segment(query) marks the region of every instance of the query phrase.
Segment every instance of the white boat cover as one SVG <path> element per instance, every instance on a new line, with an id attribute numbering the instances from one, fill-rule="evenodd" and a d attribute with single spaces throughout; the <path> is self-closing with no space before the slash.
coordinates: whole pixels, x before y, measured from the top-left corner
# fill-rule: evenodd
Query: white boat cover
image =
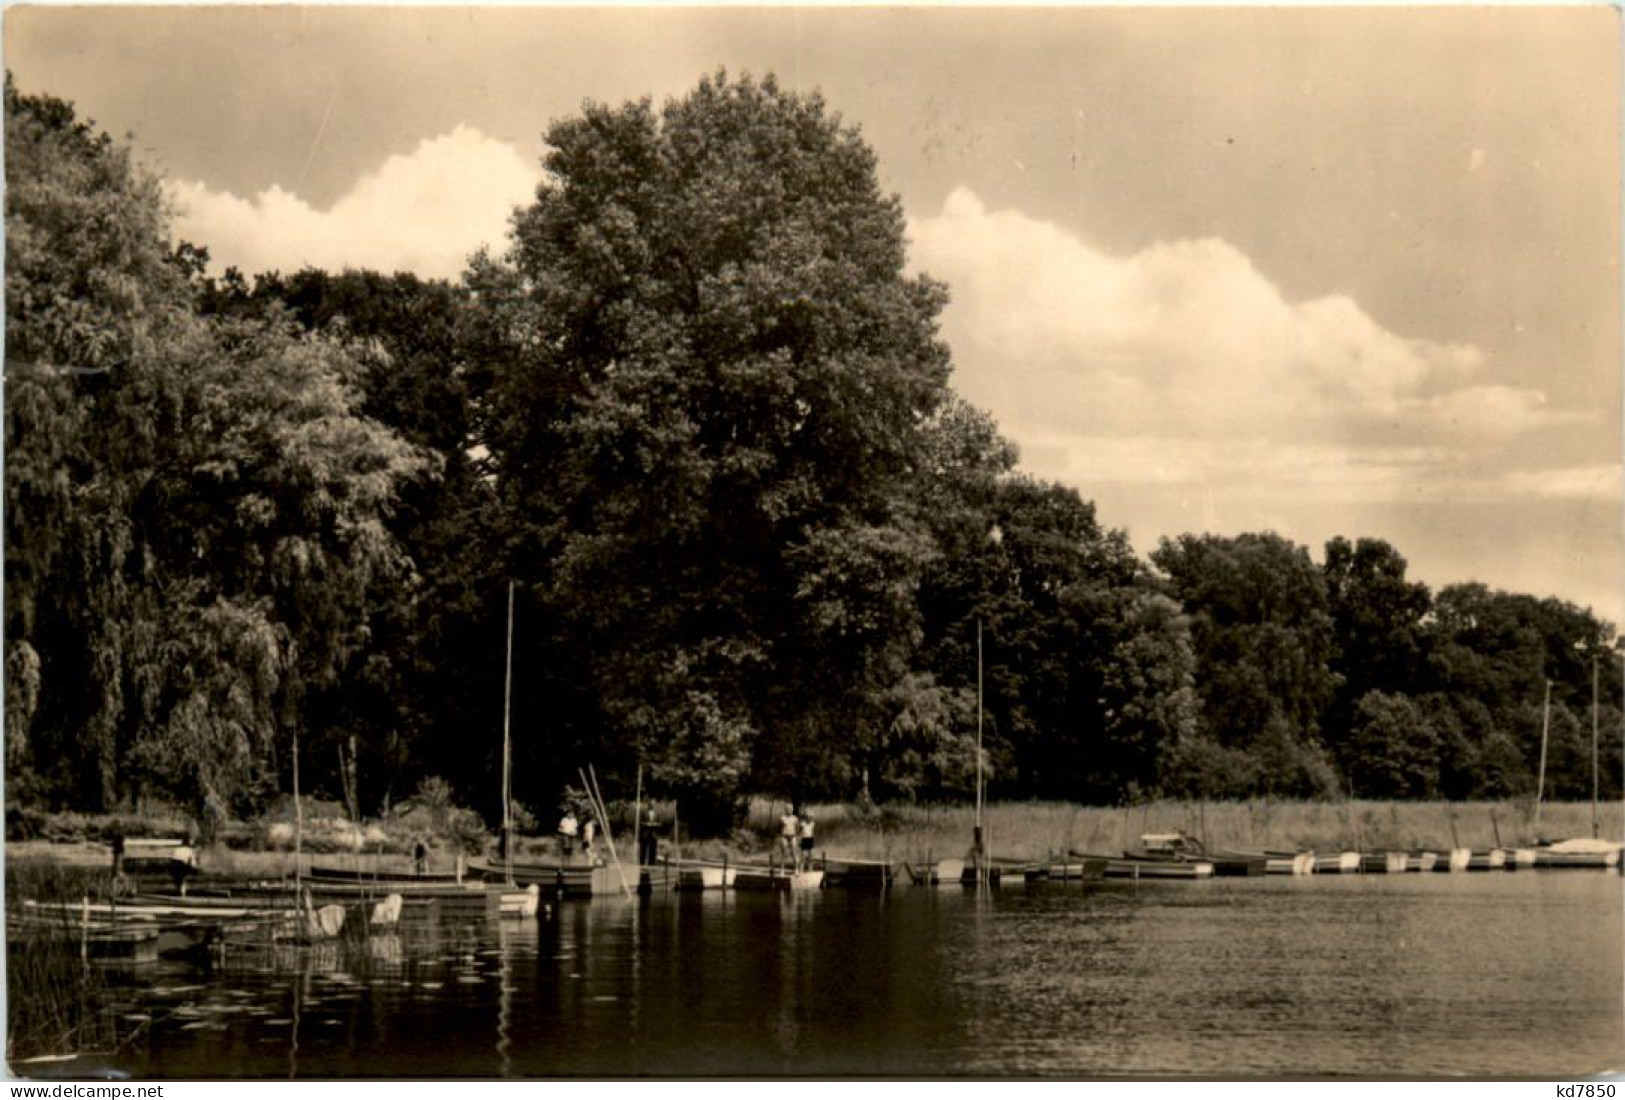
<path id="1" fill-rule="evenodd" d="M 1625 848 L 1620 842 L 1605 839 L 1587 838 L 1574 838 L 1553 843 L 1547 849 L 1553 853 L 1578 854 L 1586 854 L 1593 853 L 1604 854 Z"/>

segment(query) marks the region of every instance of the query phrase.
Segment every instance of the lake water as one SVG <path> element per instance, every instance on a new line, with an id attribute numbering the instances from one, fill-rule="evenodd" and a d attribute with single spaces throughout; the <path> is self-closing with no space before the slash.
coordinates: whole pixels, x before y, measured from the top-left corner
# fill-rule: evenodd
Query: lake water
<path id="1" fill-rule="evenodd" d="M 414 923 L 366 945 L 233 953 L 209 972 L 166 964 L 114 973 L 123 1028 L 141 1027 L 121 1064 L 137 1077 L 289 1077 L 875 1075 L 1505 1076 L 1570 1077 L 1625 1066 L 1621 877 L 1584 871 L 1034 885 L 991 892 L 903 887 L 884 895 L 828 890 L 789 897 L 719 894 L 566 903 L 531 921 Z"/>

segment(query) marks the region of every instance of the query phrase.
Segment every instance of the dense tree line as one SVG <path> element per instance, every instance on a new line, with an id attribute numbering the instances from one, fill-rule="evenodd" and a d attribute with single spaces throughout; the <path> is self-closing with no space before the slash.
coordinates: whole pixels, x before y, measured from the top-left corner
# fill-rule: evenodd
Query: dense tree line
<path id="1" fill-rule="evenodd" d="M 547 130 L 546 176 L 501 255 L 477 254 L 456 284 L 356 271 L 208 275 L 206 243 L 171 245 L 156 182 L 63 102 L 6 89 L 6 754 L 11 800 L 106 809 L 153 795 L 183 803 L 205 823 L 258 811 L 288 786 L 297 742 L 305 785 L 371 814 L 435 775 L 497 818 L 508 586 L 513 585 L 515 797 L 543 812 L 584 762 L 623 791 L 641 767 L 648 789 L 680 800 L 690 825 L 726 830 L 745 794 L 872 799 L 966 797 L 976 770 L 978 648 L 984 667 L 984 765 L 994 795 L 1116 802 L 1149 794 L 1470 797 L 1530 792 L 1550 680 L 1549 794 L 1589 796 L 1592 718 L 1601 729 L 1603 794 L 1619 795 L 1621 670 L 1612 626 L 1571 605 L 1462 584 L 1429 593 L 1386 542 L 1332 540 L 1321 561 L 1275 534 L 1179 537 L 1142 560 L 1075 490 L 1027 477 L 990 417 L 955 396 L 937 322 L 948 288 L 906 273 L 903 211 L 879 186 L 873 152 L 819 97 L 717 75 L 678 101 L 590 107 Z"/>

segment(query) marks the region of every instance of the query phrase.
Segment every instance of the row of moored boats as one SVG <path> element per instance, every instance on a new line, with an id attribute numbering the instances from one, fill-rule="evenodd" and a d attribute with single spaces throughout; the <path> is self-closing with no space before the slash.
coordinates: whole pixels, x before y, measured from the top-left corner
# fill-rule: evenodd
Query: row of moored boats
<path id="1" fill-rule="evenodd" d="M 203 953 L 234 943 L 310 942 L 390 930 L 413 912 L 469 919 L 531 918 L 548 902 L 606 894 L 717 890 L 792 892 L 825 888 L 885 889 L 897 885 L 964 885 L 1086 881 L 1102 879 L 1182 880 L 1229 876 L 1428 873 L 1561 869 L 1622 869 L 1619 843 L 1581 839 L 1526 847 L 1390 851 L 1207 851 L 1193 838 L 1176 833 L 1144 835 L 1138 846 L 1113 855 L 1077 851 L 1040 861 L 989 858 L 925 862 L 821 858 L 804 867 L 785 867 L 772 862 L 685 861 L 625 868 L 585 859 L 474 864 L 456 871 L 412 872 L 317 866 L 294 879 L 240 879 L 176 876 L 184 884 L 166 893 L 148 886 L 104 901 L 50 902 L 26 900 L 7 917 L 10 938 L 71 934 L 85 955 L 138 961 Z"/>
<path id="2" fill-rule="evenodd" d="M 1198 841 L 1181 833 L 1143 835 L 1139 846 L 1115 855 L 1070 851 L 1066 857 L 1036 862 L 998 859 L 950 861 L 924 866 L 915 877 L 916 882 L 1000 882 L 1115 878 L 1141 880 L 1192 879 L 1229 876 L 1459 872 L 1529 869 L 1620 869 L 1621 846 L 1615 842 L 1579 839 L 1526 847 L 1475 849 L 1460 847 L 1439 850 L 1245 851 L 1206 851 Z"/>

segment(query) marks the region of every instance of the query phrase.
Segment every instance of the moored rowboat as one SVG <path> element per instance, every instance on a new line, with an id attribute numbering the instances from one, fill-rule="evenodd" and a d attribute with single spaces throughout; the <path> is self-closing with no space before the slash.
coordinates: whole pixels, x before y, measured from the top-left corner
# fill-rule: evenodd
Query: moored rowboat
<path id="1" fill-rule="evenodd" d="M 1044 881 L 1057 882 L 1097 880 L 1103 878 L 1108 861 L 1107 857 L 1098 857 L 1041 863 L 1028 867 L 1025 872 L 1026 881 Z"/>
<path id="2" fill-rule="evenodd" d="M 1108 861 L 1104 874 L 1109 878 L 1129 878 L 1137 881 L 1143 879 L 1193 879 L 1208 878 L 1214 876 L 1214 865 L 1206 860 L 1179 861 L 1114 859 Z"/>
<path id="3" fill-rule="evenodd" d="M 823 872 L 818 870 L 797 872 L 767 867 L 740 867 L 735 876 L 734 887 L 742 891 L 798 891 L 819 889 L 823 881 Z"/>
<path id="4" fill-rule="evenodd" d="M 739 869 L 736 865 L 708 864 L 690 864 L 685 862 L 676 871 L 675 889 L 682 891 L 692 891 L 730 889 L 734 887 Z"/>
<path id="5" fill-rule="evenodd" d="M 986 857 L 980 867 L 981 877 L 991 886 L 1012 886 L 1027 882 L 1026 872 L 1031 865 L 1024 861 L 995 857 Z M 960 876 L 961 886 L 974 887 L 979 884 L 978 867 L 974 861 L 965 861 Z"/>
<path id="6" fill-rule="evenodd" d="M 1202 860 L 1133 859 L 1126 856 L 1121 858 L 1077 852 L 1071 852 L 1072 857 L 1106 860 L 1104 877 L 1138 880 L 1185 880 L 1209 878 L 1214 874 L 1213 863 Z"/>
<path id="7" fill-rule="evenodd" d="M 1288 852 L 1280 851 L 1266 852 L 1266 874 L 1275 875 L 1311 875 L 1315 869 L 1315 854 L 1311 851 Z"/>
<path id="8" fill-rule="evenodd" d="M 589 897 L 593 895 L 596 867 L 589 863 L 566 863 L 533 862 L 512 864 L 512 880 L 519 886 L 537 885 L 543 897 Z M 470 867 L 470 872 L 490 883 L 503 883 L 507 881 L 507 868 L 501 865 L 473 863 Z"/>
<path id="9" fill-rule="evenodd" d="M 1362 853 L 1360 870 L 1365 873 L 1404 873 L 1407 869 L 1409 861 L 1407 853 L 1396 851 Z"/>
<path id="10" fill-rule="evenodd" d="M 1345 851 L 1340 853 L 1317 856 L 1314 868 L 1316 874 L 1342 874 L 1357 873 L 1361 867 L 1361 853 L 1354 851 Z"/>
<path id="11" fill-rule="evenodd" d="M 1469 848 L 1458 847 L 1435 853 L 1435 861 L 1432 866 L 1433 872 L 1459 872 L 1467 870 L 1472 854 Z"/>
<path id="12" fill-rule="evenodd" d="M 309 868 L 305 873 L 305 877 L 318 881 L 384 883 L 452 884 L 461 883 L 466 876 L 455 872 L 425 872 L 333 867 L 317 865 Z"/>
<path id="13" fill-rule="evenodd" d="M 915 884 L 936 886 L 959 885 L 964 870 L 964 861 L 956 859 L 931 862 L 904 864 L 910 878 Z"/>
<path id="14" fill-rule="evenodd" d="M 838 887 L 857 889 L 885 889 L 893 885 L 897 872 L 897 865 L 888 861 L 855 859 L 825 859 L 819 861 L 818 869 L 825 872 L 824 884 L 825 888 Z"/>
<path id="15" fill-rule="evenodd" d="M 194 939 L 201 935 L 196 929 L 213 929 L 212 938 L 220 938 L 228 929 L 269 928 L 274 932 L 291 933 L 313 939 L 325 939 L 337 936 L 345 924 L 346 912 L 343 905 L 265 906 L 243 905 L 219 907 L 193 904 L 191 899 L 164 899 L 153 901 L 56 903 L 25 901 L 24 917 L 35 920 L 50 919 L 60 926 L 78 925 L 90 929 L 141 928 L 184 929 Z M 165 947 L 160 943 L 159 952 L 164 953 Z"/>
<path id="16" fill-rule="evenodd" d="M 1265 853 L 1218 850 L 1206 854 L 1202 859 L 1214 865 L 1214 875 L 1224 877 L 1257 877 L 1267 873 L 1269 858 Z"/>

